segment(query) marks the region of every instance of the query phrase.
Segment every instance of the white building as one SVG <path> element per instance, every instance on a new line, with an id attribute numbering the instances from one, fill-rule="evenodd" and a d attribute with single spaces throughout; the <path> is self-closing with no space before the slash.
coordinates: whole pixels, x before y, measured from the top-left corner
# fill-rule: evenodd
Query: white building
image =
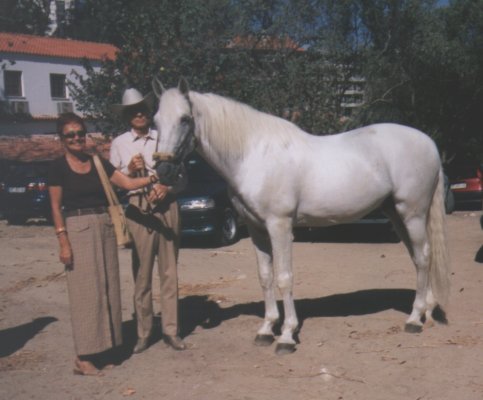
<path id="1" fill-rule="evenodd" d="M 82 64 L 82 59 L 88 59 L 94 70 L 99 70 L 102 60 L 115 58 L 118 49 L 113 45 L 64 39 L 0 32 L 0 106 L 4 108 L 0 116 L 0 135 L 21 135 L 51 133 L 55 132 L 55 120 L 60 113 L 71 111 L 81 114 L 71 96 L 67 85 L 68 81 L 76 82 L 81 76 L 85 76 L 85 70 Z"/>

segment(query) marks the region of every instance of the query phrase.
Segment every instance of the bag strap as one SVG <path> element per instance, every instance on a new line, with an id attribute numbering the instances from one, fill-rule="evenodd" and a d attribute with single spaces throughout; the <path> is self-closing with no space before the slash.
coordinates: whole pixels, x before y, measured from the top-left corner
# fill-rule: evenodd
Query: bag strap
<path id="1" fill-rule="evenodd" d="M 93 158 L 94 164 L 96 168 L 102 184 L 108 201 L 109 205 L 118 205 L 119 201 L 106 173 L 101 161 L 98 155 L 94 155 Z"/>

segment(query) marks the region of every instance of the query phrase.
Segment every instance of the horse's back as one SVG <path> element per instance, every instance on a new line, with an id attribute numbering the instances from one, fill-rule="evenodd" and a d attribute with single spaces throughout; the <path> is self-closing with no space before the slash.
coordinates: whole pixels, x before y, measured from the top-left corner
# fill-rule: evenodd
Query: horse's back
<path id="1" fill-rule="evenodd" d="M 354 130 L 333 135 L 335 137 L 339 137 L 342 142 L 350 143 L 351 142 L 365 144 L 374 148 L 377 148 L 392 157 L 402 156 L 406 157 L 408 152 L 416 151 L 433 152 L 437 151 L 436 147 L 432 139 L 424 133 L 414 128 L 394 123 L 379 123 L 355 129 Z"/>
<path id="2" fill-rule="evenodd" d="M 297 184 L 300 189 L 297 207 L 298 221 L 303 222 L 327 224 L 345 222 L 359 218 L 382 204 L 386 199 L 391 198 L 395 201 L 414 203 L 421 197 L 430 201 L 440 167 L 438 151 L 432 140 L 425 134 L 415 129 L 395 124 L 378 124 L 335 135 L 309 139 L 312 143 L 304 155 L 301 162 L 303 173 L 298 177 Z"/>
<path id="3" fill-rule="evenodd" d="M 430 175 L 432 180 L 436 177 L 440 168 L 440 159 L 438 150 L 433 140 L 426 134 L 416 129 L 406 126 L 390 123 L 382 123 L 364 127 L 337 135 L 340 142 L 338 147 L 346 148 L 341 153 L 346 151 L 358 153 L 377 170 L 386 172 L 394 184 L 399 184 L 401 180 L 413 178 L 419 175 L 423 177 Z"/>

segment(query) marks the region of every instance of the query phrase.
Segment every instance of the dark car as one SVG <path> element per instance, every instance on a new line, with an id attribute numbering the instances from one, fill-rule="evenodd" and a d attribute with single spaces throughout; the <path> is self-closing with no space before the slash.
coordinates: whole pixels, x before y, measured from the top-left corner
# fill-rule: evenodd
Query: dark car
<path id="1" fill-rule="evenodd" d="M 450 186 L 454 196 L 457 207 L 461 208 L 482 209 L 483 193 L 483 165 L 473 164 L 471 165 L 456 165 L 451 167 L 448 171 L 450 182 Z"/>
<path id="2" fill-rule="evenodd" d="M 7 173 L 9 168 L 10 162 L 9 162 L 5 160 L 0 160 L 0 218 L 4 219 L 4 212 L 5 204 L 4 206 L 5 198 L 5 177 Z"/>
<path id="3" fill-rule="evenodd" d="M 5 177 L 3 183 L 3 215 L 9 224 L 23 224 L 30 218 L 45 218 L 50 220 L 51 216 L 49 196 L 46 181 L 47 173 L 50 161 L 37 161 L 39 162 L 17 163 L 11 164 Z"/>
<path id="4" fill-rule="evenodd" d="M 229 198 L 227 184 L 199 155 L 192 155 L 186 162 L 186 167 L 188 178 L 188 184 L 186 189 L 178 195 L 178 202 L 180 206 L 181 213 L 182 237 L 210 237 L 216 244 L 227 245 L 236 242 L 239 237 L 240 219 Z"/>

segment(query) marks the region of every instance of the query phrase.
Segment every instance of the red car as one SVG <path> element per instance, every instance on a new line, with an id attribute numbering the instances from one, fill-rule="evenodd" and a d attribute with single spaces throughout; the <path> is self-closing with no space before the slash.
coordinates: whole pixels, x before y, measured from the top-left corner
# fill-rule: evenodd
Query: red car
<path id="1" fill-rule="evenodd" d="M 477 165 L 459 165 L 454 167 L 449 171 L 450 185 L 451 190 L 453 191 L 457 207 L 462 208 L 481 209 L 483 200 L 483 164 Z"/>

